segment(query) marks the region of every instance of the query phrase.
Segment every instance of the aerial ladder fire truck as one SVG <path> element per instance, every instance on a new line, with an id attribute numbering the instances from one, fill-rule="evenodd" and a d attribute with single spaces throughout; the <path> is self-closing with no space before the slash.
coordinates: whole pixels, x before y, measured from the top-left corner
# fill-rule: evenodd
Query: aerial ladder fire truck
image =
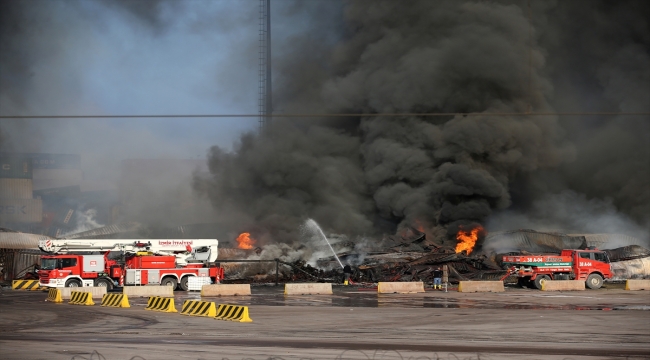
<path id="1" fill-rule="evenodd" d="M 503 256 L 503 264 L 508 266 L 511 274 L 517 274 L 519 286 L 541 289 L 543 280 L 584 280 L 587 288 L 598 289 L 603 285 L 604 279 L 611 279 L 613 275 L 609 259 L 606 252 L 593 248 L 583 250 L 571 249 L 562 250 L 560 254 L 525 255 Z"/>
<path id="2" fill-rule="evenodd" d="M 215 264 L 218 253 L 218 241 L 214 239 L 154 239 L 150 240 L 136 239 L 49 239 L 39 241 L 39 249 L 52 255 L 42 255 L 41 265 L 38 273 L 41 287 L 67 287 L 102 286 L 110 289 L 116 286 L 149 285 L 171 286 L 180 290 L 187 290 L 189 277 L 209 277 L 213 283 L 219 283 L 223 278 L 223 269 Z"/>

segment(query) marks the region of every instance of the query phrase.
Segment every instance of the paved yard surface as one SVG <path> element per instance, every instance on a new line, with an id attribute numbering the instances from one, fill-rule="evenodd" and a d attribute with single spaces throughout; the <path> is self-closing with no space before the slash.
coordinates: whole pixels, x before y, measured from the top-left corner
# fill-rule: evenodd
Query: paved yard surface
<path id="1" fill-rule="evenodd" d="M 272 359 L 401 359 L 650 359 L 650 291 L 629 292 L 616 284 L 609 284 L 606 288 L 594 291 L 552 293 L 526 289 L 510 288 L 504 293 L 467 293 L 428 291 L 424 294 L 400 295 L 379 295 L 371 289 L 355 287 L 334 287 L 334 295 L 284 297 L 281 287 L 266 286 L 254 287 L 252 296 L 212 298 L 205 300 L 248 306 L 253 323 L 240 323 L 143 310 L 147 299 L 130 299 L 131 309 L 94 306 L 81 306 L 45 302 L 47 293 L 0 290 L 0 359 L 94 359 L 98 360 L 137 359 Z M 180 309 L 184 300 L 200 298 L 197 294 L 176 292 L 176 308 Z"/>

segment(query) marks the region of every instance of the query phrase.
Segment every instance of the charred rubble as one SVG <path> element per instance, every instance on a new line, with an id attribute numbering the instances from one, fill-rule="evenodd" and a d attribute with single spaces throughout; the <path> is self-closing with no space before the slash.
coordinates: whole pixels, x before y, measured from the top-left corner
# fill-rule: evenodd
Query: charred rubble
<path id="1" fill-rule="evenodd" d="M 600 234 L 598 243 L 591 241 L 589 236 L 527 230 L 519 230 L 493 233 L 479 239 L 473 251 L 469 254 L 465 251 L 458 252 L 453 248 L 441 245 L 427 238 L 425 234 L 415 229 L 410 229 L 405 235 L 389 237 L 382 242 L 383 248 L 362 253 L 357 251 L 338 252 L 336 256 L 324 257 L 317 260 L 314 266 L 301 259 L 292 262 L 278 261 L 278 282 L 325 282 L 342 283 L 344 278 L 343 271 L 339 263 L 351 265 L 353 270 L 350 278 L 353 283 L 376 283 L 382 281 L 421 281 L 432 284 L 433 278 L 432 273 L 438 267 L 446 266 L 448 270 L 448 279 L 450 283 L 471 280 L 501 280 L 508 284 L 515 284 L 517 280 L 501 262 L 502 257 L 507 255 L 540 253 L 551 254 L 559 254 L 562 249 L 585 249 L 589 247 L 607 248 L 607 236 Z M 618 280 L 626 278 L 640 278 L 650 276 L 644 264 L 650 261 L 650 250 L 637 244 L 606 250 L 611 261 Z M 275 281 L 275 264 L 226 263 L 226 282 L 237 282 L 269 283 Z M 255 250 L 223 249 L 223 256 L 242 258 L 249 254 L 253 254 Z M 609 237 L 616 238 L 618 234 Z"/>
<path id="2" fill-rule="evenodd" d="M 278 278 L 279 282 L 295 281 L 300 282 L 313 281 L 341 283 L 344 277 L 343 270 L 339 263 L 351 265 L 353 272 L 350 278 L 353 283 L 375 283 L 381 281 L 421 281 L 428 283 L 433 281 L 432 273 L 436 267 L 446 265 L 449 271 L 449 282 L 457 282 L 463 280 L 501 280 L 507 275 L 507 271 L 503 269 L 489 257 L 480 253 L 469 254 L 465 251 L 456 253 L 454 249 L 426 239 L 425 234 L 415 229 L 409 229 L 404 234 L 383 239 L 381 248 L 364 253 L 354 251 L 337 253 L 338 260 L 335 256 L 319 258 L 314 267 L 302 259 L 291 262 L 279 261 Z M 225 267 L 226 281 L 231 282 L 247 281 L 260 283 L 271 282 L 275 280 L 274 264 L 225 262 L 220 265 Z M 253 250 L 224 249 L 220 251 L 220 259 L 241 258 L 247 254 L 253 255 Z"/>
<path id="3" fill-rule="evenodd" d="M 353 265 L 353 272 L 351 279 L 357 282 L 402 281 L 422 281 L 426 283 L 433 283 L 433 271 L 438 267 L 447 266 L 449 282 L 454 283 L 465 280 L 498 280 L 507 279 L 508 271 L 500 266 L 489 256 L 477 250 L 482 247 L 483 237 L 479 237 L 474 250 L 470 253 L 463 251 L 456 252 L 456 249 L 435 242 L 427 238 L 424 233 L 414 228 L 410 228 L 401 235 L 392 236 L 385 241 L 386 249 L 382 251 L 376 251 L 365 254 L 351 253 L 338 254 L 341 262 Z M 331 267 L 336 261 L 333 256 L 318 260 L 317 265 L 324 267 Z"/>

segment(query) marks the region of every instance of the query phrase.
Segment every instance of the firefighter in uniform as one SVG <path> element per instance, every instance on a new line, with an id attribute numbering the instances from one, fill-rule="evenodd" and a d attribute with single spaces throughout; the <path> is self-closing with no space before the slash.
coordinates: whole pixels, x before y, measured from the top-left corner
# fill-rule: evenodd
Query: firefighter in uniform
<path id="1" fill-rule="evenodd" d="M 443 271 L 439 268 L 441 267 L 436 267 L 433 272 L 434 283 L 433 288 L 436 289 L 442 289 L 441 282 L 443 274 Z"/>
<path id="2" fill-rule="evenodd" d="M 344 267 L 343 271 L 344 273 L 344 285 L 348 285 L 350 280 L 350 277 L 352 273 L 352 270 L 350 266 L 346 264 Z"/>

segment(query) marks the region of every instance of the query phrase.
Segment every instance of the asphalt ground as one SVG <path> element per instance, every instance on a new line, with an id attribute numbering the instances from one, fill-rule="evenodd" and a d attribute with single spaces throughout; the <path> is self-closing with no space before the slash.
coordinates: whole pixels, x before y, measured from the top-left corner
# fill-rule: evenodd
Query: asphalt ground
<path id="1" fill-rule="evenodd" d="M 46 303 L 47 293 L 0 289 L 0 359 L 73 359 L 77 360 L 152 359 L 287 359 L 418 359 L 650 359 L 650 291 L 625 291 L 620 284 L 606 284 L 604 289 L 573 292 L 544 292 L 529 289 L 509 288 L 503 293 L 460 293 L 428 290 L 425 294 L 376 294 L 375 288 L 334 286 L 334 295 L 284 296 L 282 286 L 253 286 L 251 296 L 204 298 L 219 304 L 248 305 L 252 323 L 241 323 L 144 310 L 147 298 L 130 298 L 131 308 L 112 308 L 93 306 Z M 180 310 L 184 300 L 201 298 L 197 292 L 175 292 L 176 308 Z"/>

